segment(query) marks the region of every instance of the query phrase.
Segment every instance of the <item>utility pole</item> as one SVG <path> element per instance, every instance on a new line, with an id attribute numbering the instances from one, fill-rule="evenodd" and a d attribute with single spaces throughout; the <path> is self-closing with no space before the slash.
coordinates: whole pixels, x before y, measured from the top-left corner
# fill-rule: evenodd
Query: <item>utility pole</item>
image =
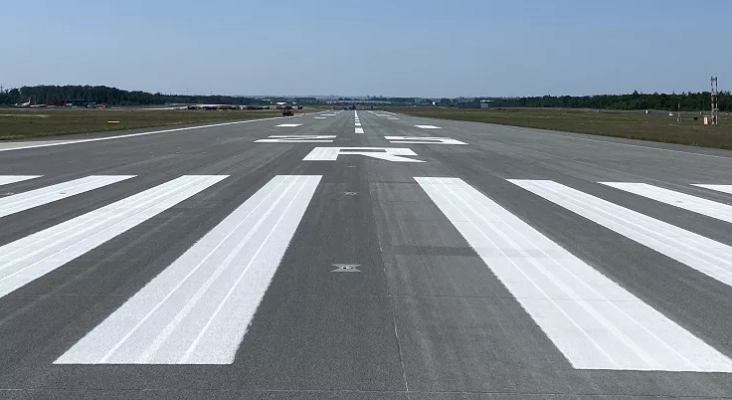
<path id="1" fill-rule="evenodd" d="M 717 77 L 712 76 L 710 80 L 711 84 L 711 112 L 710 121 L 711 125 L 718 125 L 718 90 Z"/>
<path id="2" fill-rule="evenodd" d="M 677 105 L 677 123 L 680 123 L 681 121 L 681 113 L 680 102 L 678 102 Z"/>

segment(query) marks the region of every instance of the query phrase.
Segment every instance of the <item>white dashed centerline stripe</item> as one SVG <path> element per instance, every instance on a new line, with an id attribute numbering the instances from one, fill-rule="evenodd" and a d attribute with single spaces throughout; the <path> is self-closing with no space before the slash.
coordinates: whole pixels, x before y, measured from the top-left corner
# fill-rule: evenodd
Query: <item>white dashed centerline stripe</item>
<path id="1" fill-rule="evenodd" d="M 287 123 L 285 124 L 280 124 L 275 126 L 277 127 L 286 128 L 297 127 L 303 124 L 299 123 Z"/>
<path id="2" fill-rule="evenodd" d="M 694 196 L 670 190 L 643 183 L 609 182 L 601 182 L 602 184 L 673 206 L 727 222 L 732 223 L 732 206 L 708 200 Z"/>
<path id="3" fill-rule="evenodd" d="M 318 186 L 321 176 L 277 176 L 247 200 L 180 257 L 58 359 L 57 364 L 231 364 L 240 343 Z"/>
<path id="4" fill-rule="evenodd" d="M 126 176 L 89 176 L 14 195 L 2 198 L 0 198 L 0 217 L 3 217 L 60 200 L 115 183 L 134 177 L 134 175 L 128 175 Z"/>
<path id="5" fill-rule="evenodd" d="M 617 233 L 711 277 L 727 285 L 732 286 L 732 247 L 697 234 L 639 213 L 555 182 L 546 180 L 509 180 L 510 182 Z"/>
<path id="6" fill-rule="evenodd" d="M 32 179 L 40 177 L 41 176 L 24 175 L 20 176 L 16 175 L 0 175 L 0 185 L 5 185 Z"/>
<path id="7" fill-rule="evenodd" d="M 364 129 L 360 127 L 356 127 L 355 130 L 355 134 L 364 134 Z"/>
<path id="8" fill-rule="evenodd" d="M 227 176 L 183 176 L 85 214 L 0 247 L 0 298 L 34 280 L 56 269 L 128 230 L 144 222 L 218 182 Z"/>
<path id="9" fill-rule="evenodd" d="M 669 319 L 472 187 L 458 178 L 426 178 L 415 178 L 427 194 L 536 323 L 575 368 L 584 369 L 716 372 L 732 372 L 732 360 Z"/>

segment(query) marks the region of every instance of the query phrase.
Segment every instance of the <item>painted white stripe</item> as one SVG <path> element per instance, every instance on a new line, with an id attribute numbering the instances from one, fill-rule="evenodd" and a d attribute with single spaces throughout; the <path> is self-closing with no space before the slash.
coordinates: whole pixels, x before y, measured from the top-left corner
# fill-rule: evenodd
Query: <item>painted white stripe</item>
<path id="1" fill-rule="evenodd" d="M 248 120 L 202 125 L 187 127 L 143 132 L 132 134 L 126 134 L 113 136 L 109 136 L 97 138 L 71 140 L 65 141 L 56 141 L 52 143 L 48 143 L 15 147 L 11 148 L 0 148 L 0 152 L 7 151 L 30 149 L 48 147 L 85 143 L 110 140 L 132 138 L 136 137 L 192 130 L 204 129 L 218 127 L 235 125 L 271 120 L 281 119 L 285 117 L 274 117 L 270 118 L 254 119 Z"/>
<path id="2" fill-rule="evenodd" d="M 732 206 L 716 202 L 690 195 L 666 189 L 643 183 L 611 182 L 600 182 L 605 185 L 667 204 L 723 221 L 732 223 Z"/>
<path id="3" fill-rule="evenodd" d="M 314 118 L 314 119 L 323 120 L 327 119 L 327 117 L 323 117 L 317 116 L 315 117 Z"/>
<path id="4" fill-rule="evenodd" d="M 359 127 L 356 127 L 355 130 L 355 134 L 364 134 L 364 129 Z"/>
<path id="5" fill-rule="evenodd" d="M 580 369 L 643 370 L 714 372 L 732 372 L 732 361 L 621 287 L 461 180 L 454 178 L 415 178 L 425 191 L 476 252 L 574 367 Z"/>
<path id="6" fill-rule="evenodd" d="M 732 185 L 719 185 L 699 184 L 694 184 L 694 186 L 696 186 L 708 189 L 725 193 L 732 194 Z"/>
<path id="7" fill-rule="evenodd" d="M 34 280 L 54 270 L 122 233 L 142 223 L 222 180 L 227 176 L 183 176 L 83 215 L 0 247 L 0 298 Z"/>
<path id="8" fill-rule="evenodd" d="M 3 198 L 0 198 L 0 218 L 23 211 L 50 203 L 118 182 L 134 177 L 134 175 L 128 175 L 126 176 L 90 176 L 22 193 Z"/>
<path id="9" fill-rule="evenodd" d="M 54 362 L 60 364 L 230 364 L 295 232 L 320 181 L 321 176 L 277 176 L 256 193 L 117 310 Z"/>
<path id="10" fill-rule="evenodd" d="M 359 155 L 387 161 L 398 162 L 425 162 L 421 160 L 411 159 L 403 156 L 418 156 L 410 148 L 394 148 L 372 147 L 316 147 L 302 160 L 307 161 L 336 161 L 339 155 Z"/>
<path id="11" fill-rule="evenodd" d="M 416 127 L 422 129 L 441 129 L 440 127 L 432 125 L 413 125 Z"/>
<path id="12" fill-rule="evenodd" d="M 272 135 L 265 139 L 260 139 L 253 141 L 256 143 L 332 143 L 334 138 L 337 136 L 334 135 Z"/>
<path id="13" fill-rule="evenodd" d="M 355 125 L 357 127 L 358 127 L 362 126 L 360 122 L 356 122 Z"/>
<path id="14" fill-rule="evenodd" d="M 467 143 L 454 139 L 446 137 L 431 137 L 409 136 L 385 136 L 385 139 L 393 143 L 416 144 L 441 144 L 462 145 L 466 145 Z"/>
<path id="15" fill-rule="evenodd" d="M 732 247 L 726 245 L 628 209 L 552 181 L 532 180 L 508 180 L 511 182 L 552 202 L 584 217 L 596 223 L 682 263 L 723 283 L 732 286 Z"/>
<path id="16" fill-rule="evenodd" d="M 36 178 L 41 177 L 39 176 L 25 175 L 21 176 L 13 175 L 0 175 L 0 185 L 4 185 L 19 182 Z"/>
<path id="17" fill-rule="evenodd" d="M 303 124 L 297 123 L 287 123 L 285 124 L 280 124 L 275 126 L 278 127 L 288 128 L 292 127 L 297 127 Z"/>

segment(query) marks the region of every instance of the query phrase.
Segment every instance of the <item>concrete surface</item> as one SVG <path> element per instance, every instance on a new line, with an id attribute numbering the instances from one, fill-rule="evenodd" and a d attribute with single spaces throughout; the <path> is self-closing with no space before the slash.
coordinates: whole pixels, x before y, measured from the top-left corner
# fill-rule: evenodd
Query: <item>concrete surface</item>
<path id="1" fill-rule="evenodd" d="M 731 205 L 732 194 L 693 185 L 732 185 L 732 153 L 476 123 L 427 119 L 364 110 L 355 112 L 325 113 L 125 138 L 0 152 L 0 176 L 37 176 L 0 185 L 0 199 L 10 205 L 12 196 L 93 175 L 136 176 L 72 193 L 36 192 L 48 197 L 0 218 L 0 282 L 23 278 L 16 289 L 0 297 L 0 399 L 99 398 L 207 399 L 238 398 L 469 399 L 681 397 L 732 398 L 732 375 L 723 370 L 732 356 L 732 289 L 719 277 L 732 272 L 724 258 L 707 261 L 720 275 L 703 273 L 686 264 L 732 246 L 732 225 L 723 217 L 728 207 L 698 208 L 705 200 Z M 678 246 L 681 256 L 621 234 L 517 185 L 513 180 L 549 180 L 640 214 L 710 240 L 717 247 Z M 68 234 L 80 235 L 105 220 L 115 233 L 69 261 L 57 258 L 85 245 L 71 240 L 55 257 L 48 236 L 41 242 L 24 240 L 72 220 L 78 221 Z M 227 176 L 210 186 L 180 198 L 157 191 L 167 201 L 160 212 L 134 216 L 157 205 L 125 199 L 185 175 Z M 450 208 L 432 199 L 414 177 L 457 178 L 477 191 L 451 197 L 466 204 Z M 643 183 L 700 198 L 695 207 L 654 200 L 600 182 Z M 639 359 L 587 362 L 604 368 L 595 370 L 571 361 L 583 356 L 561 339 L 573 329 L 594 346 L 587 350 L 612 357 L 618 353 Z M 121 336 L 102 350 L 120 350 L 114 357 L 83 357 L 83 339 L 99 326 Z M 321 176 L 311 198 L 294 187 L 271 189 L 279 174 Z M 676 363 L 666 356 L 702 348 L 715 359 L 707 365 Z M 21 258 L 56 267 L 34 277 L 13 269 Z M 621 301 L 633 301 L 655 319 L 623 320 Z M 577 262 L 594 275 L 548 280 L 552 273 L 566 267 Z M 199 363 L 189 356 L 191 342 L 204 347 L 216 363 Z M 341 147 L 335 161 L 305 161 L 319 158 L 317 147 Z M 401 148 L 401 157 L 422 162 L 392 162 L 385 149 Z M 525 278 L 549 289 L 542 293 L 507 277 Z M 172 282 L 166 291 L 149 290 L 160 280 Z M 125 209 L 109 207 L 102 218 L 96 210 L 119 201 Z M 127 352 L 139 352 L 133 363 L 119 363 Z M 281 142 L 254 143 L 272 136 L 289 136 Z M 209 340 L 210 331 L 227 338 L 227 344 Z M 455 140 L 427 139 L 409 143 L 411 137 L 441 137 Z M 304 208 L 304 214 L 289 211 L 289 204 Z M 664 240 L 674 240 L 670 232 L 656 232 Z M 119 332 L 115 331 L 113 315 L 121 316 Z M 232 268 L 219 278 L 218 266 Z M 125 322 L 127 317 L 140 319 L 143 324 Z M 657 342 L 642 342 L 650 332 Z M 404 137 L 393 144 L 385 136 Z M 464 209 L 463 219 L 449 215 Z M 234 352 L 230 340 L 241 341 Z"/>

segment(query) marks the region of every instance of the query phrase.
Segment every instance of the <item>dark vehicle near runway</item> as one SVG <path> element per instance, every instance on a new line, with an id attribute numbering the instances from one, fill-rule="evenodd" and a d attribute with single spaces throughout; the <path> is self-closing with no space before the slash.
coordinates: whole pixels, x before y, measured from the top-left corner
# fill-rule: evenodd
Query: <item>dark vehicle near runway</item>
<path id="1" fill-rule="evenodd" d="M 287 106 L 283 109 L 282 114 L 284 116 L 293 116 L 294 114 L 294 110 L 293 112 L 292 106 Z"/>

